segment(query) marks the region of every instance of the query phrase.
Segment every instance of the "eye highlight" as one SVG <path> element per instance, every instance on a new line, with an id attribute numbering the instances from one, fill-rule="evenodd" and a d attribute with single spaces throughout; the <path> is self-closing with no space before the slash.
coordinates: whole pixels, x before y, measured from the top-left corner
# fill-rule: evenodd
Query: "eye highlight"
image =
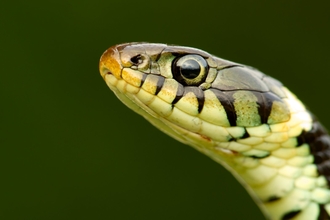
<path id="1" fill-rule="evenodd" d="M 181 68 L 180 66 L 181 73 L 185 78 L 192 79 L 196 78 L 200 73 L 201 70 L 200 65 L 196 60 L 191 59 L 189 60 L 185 60 L 187 61 L 183 62 Z"/>
<path id="2" fill-rule="evenodd" d="M 204 82 L 208 72 L 208 65 L 206 61 L 202 56 L 196 55 L 186 55 L 176 58 L 172 63 L 172 67 L 173 77 L 177 80 L 184 85 L 199 85 Z"/>

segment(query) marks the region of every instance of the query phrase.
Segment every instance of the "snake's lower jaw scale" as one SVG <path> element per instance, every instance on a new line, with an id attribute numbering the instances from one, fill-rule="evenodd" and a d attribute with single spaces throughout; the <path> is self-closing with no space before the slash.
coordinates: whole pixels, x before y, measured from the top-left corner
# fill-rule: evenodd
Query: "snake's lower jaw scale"
<path id="1" fill-rule="evenodd" d="M 246 188 L 264 213 L 272 219 L 294 219 L 298 220 L 329 219 L 330 207 L 330 164 L 328 160 L 330 153 L 330 138 L 321 124 L 316 121 L 296 97 L 278 81 L 252 68 L 216 57 L 198 49 L 160 44 L 136 43 L 128 43 L 111 47 L 101 57 L 99 67 L 102 77 L 120 100 L 130 108 L 145 118 L 162 131 L 179 141 L 195 148 L 226 167 Z"/>

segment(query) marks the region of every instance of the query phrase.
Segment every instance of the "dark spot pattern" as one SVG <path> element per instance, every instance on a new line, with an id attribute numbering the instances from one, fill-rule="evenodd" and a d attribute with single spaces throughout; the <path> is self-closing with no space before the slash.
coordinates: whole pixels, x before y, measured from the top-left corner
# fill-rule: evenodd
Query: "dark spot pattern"
<path id="1" fill-rule="evenodd" d="M 267 202 L 272 202 L 277 201 L 281 199 L 282 198 L 274 195 L 272 196 L 270 196 L 267 200 Z"/>
<path id="2" fill-rule="evenodd" d="M 157 95 L 160 91 L 161 90 L 163 85 L 164 85 L 165 79 L 164 77 L 158 77 L 158 79 L 156 87 L 155 95 Z"/>
<path id="3" fill-rule="evenodd" d="M 147 77 L 147 74 L 142 74 L 142 78 L 140 83 L 140 87 L 142 87 Z"/>
<path id="4" fill-rule="evenodd" d="M 274 101 L 284 102 L 280 98 L 271 92 L 267 92 L 249 91 L 252 92 L 257 99 L 258 111 L 261 120 L 261 124 L 267 124 L 268 119 L 271 113 Z M 234 100 L 233 95 L 238 91 L 223 91 L 216 89 L 210 89 L 216 96 L 225 109 L 227 116 L 231 126 L 236 126 L 237 115 L 234 107 L 234 103 L 235 99 Z"/>
<path id="5" fill-rule="evenodd" d="M 330 183 L 330 138 L 327 131 L 317 119 L 313 115 L 313 123 L 311 131 L 303 131 L 297 138 L 297 148 L 306 143 L 309 145 L 310 151 L 314 158 L 314 164 L 316 164 L 318 173 L 319 175 L 323 175 L 326 179 L 329 187 Z M 325 209 L 324 205 L 319 204 L 319 211 L 318 220 L 329 220 L 330 218 L 329 214 Z"/>
<path id="6" fill-rule="evenodd" d="M 178 82 L 178 87 L 177 89 L 176 96 L 172 102 L 172 105 L 176 104 L 183 96 L 185 89 L 184 91 L 184 86 L 179 83 Z"/>
<path id="7" fill-rule="evenodd" d="M 313 121 L 312 129 L 309 131 L 304 131 L 297 137 L 298 147 L 305 143 L 307 143 L 309 146 L 311 154 L 314 156 L 314 164 L 316 164 L 319 175 L 324 175 L 327 180 L 329 186 L 330 184 L 330 138 L 325 128 L 314 118 L 314 123 Z"/>
<path id="8" fill-rule="evenodd" d="M 288 213 L 287 213 L 280 219 L 285 220 L 289 220 L 296 216 L 297 215 L 302 211 L 300 210 L 295 210 L 297 211 L 292 211 Z"/>
<path id="9" fill-rule="evenodd" d="M 261 122 L 261 124 L 266 124 L 271 113 L 273 102 L 276 101 L 282 102 L 282 100 L 277 96 L 270 92 L 260 93 L 262 92 L 253 92 L 253 93 L 258 99 L 257 103 L 258 105 L 258 112 L 260 116 Z"/>
<path id="10" fill-rule="evenodd" d="M 217 89 L 210 89 L 216 96 L 219 101 L 224 108 L 227 115 L 228 120 L 231 126 L 236 126 L 236 122 L 237 118 L 236 112 L 233 104 L 234 102 L 234 97 L 233 99 L 232 95 L 228 95 L 225 93 Z"/>
<path id="11" fill-rule="evenodd" d="M 204 105 L 205 99 L 203 90 L 201 88 L 192 86 L 188 86 L 184 88 L 184 92 L 183 96 L 184 96 L 188 93 L 193 92 L 195 95 L 197 99 L 198 103 L 198 112 L 200 113 Z"/>
<path id="12" fill-rule="evenodd" d="M 192 92 L 196 96 L 198 103 L 198 112 L 200 113 L 202 110 L 204 105 L 205 99 L 204 93 L 202 89 L 198 87 L 191 86 L 187 86 L 185 87 L 180 84 L 178 84 L 179 86 L 177 90 L 176 96 L 174 100 L 172 101 L 172 105 L 176 104 L 178 101 L 188 93 Z"/>

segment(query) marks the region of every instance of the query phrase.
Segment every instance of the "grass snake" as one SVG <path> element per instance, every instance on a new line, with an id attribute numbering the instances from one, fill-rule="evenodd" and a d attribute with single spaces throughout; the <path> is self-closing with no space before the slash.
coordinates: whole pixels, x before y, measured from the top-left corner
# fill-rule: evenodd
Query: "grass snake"
<path id="1" fill-rule="evenodd" d="M 145 118 L 152 124 L 165 133 L 183 143 L 193 147 L 227 168 L 247 190 L 264 214 L 266 219 L 274 219 L 319 220 L 330 219 L 330 193 L 329 189 L 330 177 L 330 139 L 326 130 L 313 114 L 309 112 L 299 99 L 277 80 L 251 67 L 219 58 L 199 49 L 164 44 L 142 43 L 127 43 L 110 47 L 101 57 L 99 65 L 100 72 L 107 85 L 124 104 Z"/>

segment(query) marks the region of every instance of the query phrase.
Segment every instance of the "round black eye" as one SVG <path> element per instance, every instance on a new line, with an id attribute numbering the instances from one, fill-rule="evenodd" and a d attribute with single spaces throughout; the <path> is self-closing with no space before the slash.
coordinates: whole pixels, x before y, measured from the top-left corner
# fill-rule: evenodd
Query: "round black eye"
<path id="1" fill-rule="evenodd" d="M 179 57 L 174 60 L 172 64 L 172 69 L 173 77 L 177 80 L 184 85 L 199 85 L 204 82 L 208 72 L 208 65 L 205 59 L 202 57 L 198 55 L 184 55 L 186 56 Z"/>
<path id="2" fill-rule="evenodd" d="M 201 70 L 200 65 L 196 60 L 189 59 L 191 60 L 187 60 L 184 62 L 183 63 L 181 67 L 179 67 L 180 69 L 181 74 L 186 78 L 190 79 L 194 79 L 195 78 L 199 75 Z"/>

